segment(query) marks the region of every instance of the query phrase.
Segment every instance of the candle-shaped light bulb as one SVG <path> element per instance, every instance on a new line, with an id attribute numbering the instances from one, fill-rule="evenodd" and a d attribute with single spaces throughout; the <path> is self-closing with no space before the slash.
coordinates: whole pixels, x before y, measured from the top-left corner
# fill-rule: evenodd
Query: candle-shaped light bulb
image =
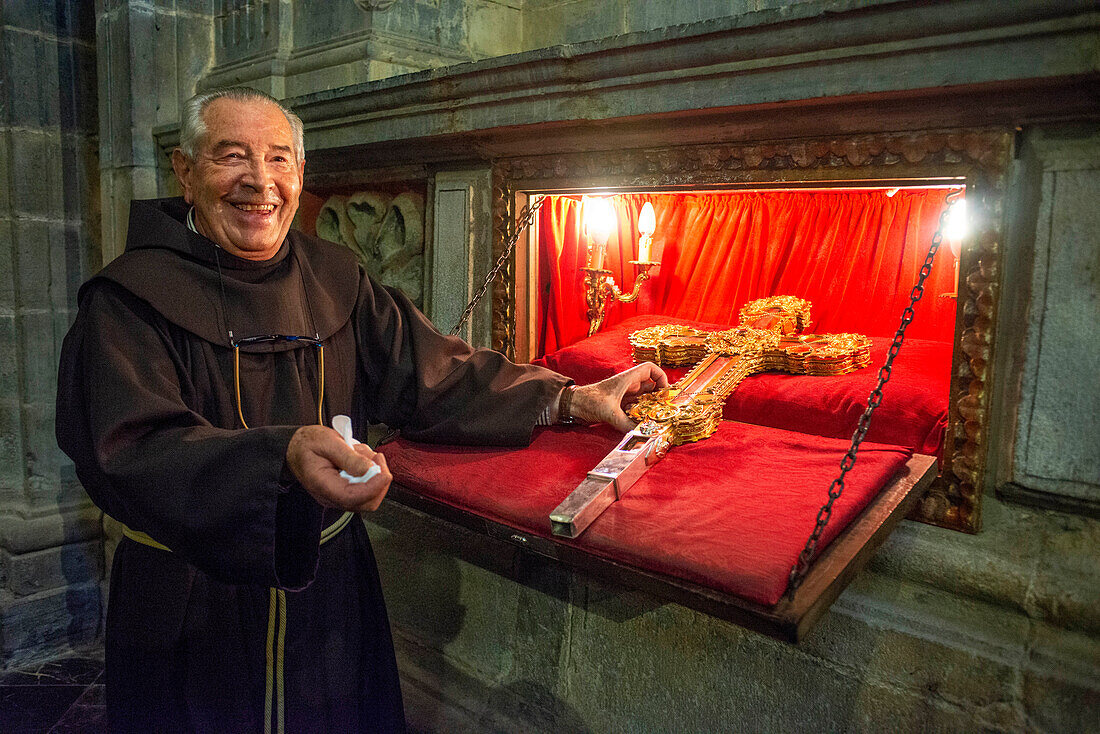
<path id="1" fill-rule="evenodd" d="M 655 213 L 651 202 L 646 202 L 641 210 L 638 221 L 638 227 L 640 235 L 638 258 L 639 262 L 647 262 L 651 261 L 651 256 L 652 236 L 655 230 Z"/>
<path id="2" fill-rule="evenodd" d="M 647 201 L 643 206 L 639 216 L 638 225 L 639 232 L 644 235 L 652 236 L 655 231 L 656 222 L 654 209 L 652 203 Z"/>

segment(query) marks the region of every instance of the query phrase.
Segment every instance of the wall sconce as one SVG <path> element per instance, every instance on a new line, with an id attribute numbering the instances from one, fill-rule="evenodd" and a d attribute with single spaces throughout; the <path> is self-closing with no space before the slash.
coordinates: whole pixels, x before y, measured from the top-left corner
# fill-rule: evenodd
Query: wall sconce
<path id="1" fill-rule="evenodd" d="M 642 283 L 649 278 L 649 271 L 660 262 L 651 260 L 652 236 L 655 230 L 655 214 L 651 203 L 645 203 L 639 216 L 638 227 L 640 234 L 638 260 L 629 261 L 638 268 L 632 293 L 624 294 L 614 282 L 611 271 L 604 268 L 607 241 L 617 225 L 616 213 L 610 200 L 605 198 L 593 198 L 585 200 L 584 217 L 584 230 L 589 241 L 586 264 L 583 268 L 587 314 L 590 324 L 588 336 L 595 334 L 602 325 L 606 312 L 607 303 L 612 298 L 620 302 L 629 303 L 637 299 Z"/>

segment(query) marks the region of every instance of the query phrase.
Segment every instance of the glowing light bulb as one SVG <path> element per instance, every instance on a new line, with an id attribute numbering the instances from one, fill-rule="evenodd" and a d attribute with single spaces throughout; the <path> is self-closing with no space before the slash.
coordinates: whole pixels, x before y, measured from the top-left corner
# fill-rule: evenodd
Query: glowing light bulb
<path id="1" fill-rule="evenodd" d="M 965 199 L 960 199 L 952 206 L 945 225 L 944 234 L 953 253 L 958 257 L 961 250 L 962 240 L 966 237 L 968 229 L 968 219 Z"/>
<path id="2" fill-rule="evenodd" d="M 611 233 L 615 229 L 617 222 L 614 208 L 608 198 L 593 198 L 586 201 L 585 214 L 585 229 L 590 239 L 601 248 L 606 245 Z"/>

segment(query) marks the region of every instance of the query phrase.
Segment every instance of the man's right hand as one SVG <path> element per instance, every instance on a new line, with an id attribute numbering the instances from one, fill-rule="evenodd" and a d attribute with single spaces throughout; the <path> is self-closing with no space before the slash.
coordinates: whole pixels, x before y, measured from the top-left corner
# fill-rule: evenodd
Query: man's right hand
<path id="1" fill-rule="evenodd" d="M 335 430 L 322 425 L 310 425 L 299 428 L 293 435 L 287 447 L 286 460 L 288 466 L 305 489 L 323 506 L 358 512 L 377 510 L 393 479 L 383 455 L 372 450 L 365 443 L 350 448 Z M 353 476 L 361 476 L 370 469 L 372 462 L 380 467 L 380 473 L 364 483 L 350 483 L 339 475 L 342 470 Z"/>

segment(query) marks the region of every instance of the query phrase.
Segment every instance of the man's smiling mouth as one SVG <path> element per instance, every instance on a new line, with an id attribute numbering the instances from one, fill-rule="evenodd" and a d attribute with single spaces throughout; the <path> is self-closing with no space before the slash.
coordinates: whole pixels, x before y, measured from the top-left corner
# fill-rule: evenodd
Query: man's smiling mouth
<path id="1" fill-rule="evenodd" d="M 272 204 L 259 204 L 237 203 L 232 203 L 233 206 L 243 211 L 252 212 L 258 212 L 269 213 L 274 211 L 276 205 Z"/>

